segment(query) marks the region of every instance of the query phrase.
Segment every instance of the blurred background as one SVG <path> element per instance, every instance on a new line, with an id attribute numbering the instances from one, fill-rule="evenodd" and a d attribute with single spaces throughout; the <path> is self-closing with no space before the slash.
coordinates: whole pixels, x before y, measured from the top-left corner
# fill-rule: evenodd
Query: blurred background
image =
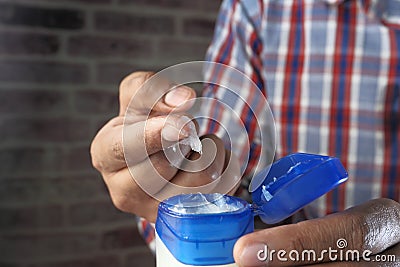
<path id="1" fill-rule="evenodd" d="M 133 215 L 125 214 L 115 209 L 100 175 L 92 168 L 89 153 L 90 142 L 100 127 L 118 112 L 118 84 L 126 74 L 139 70 L 158 70 L 179 62 L 202 59 L 212 36 L 214 24 L 220 4 L 218 0 L 0 0 L 0 267 L 62 267 L 111 266 L 116 267 L 155 266 L 154 259 L 137 231 Z"/>

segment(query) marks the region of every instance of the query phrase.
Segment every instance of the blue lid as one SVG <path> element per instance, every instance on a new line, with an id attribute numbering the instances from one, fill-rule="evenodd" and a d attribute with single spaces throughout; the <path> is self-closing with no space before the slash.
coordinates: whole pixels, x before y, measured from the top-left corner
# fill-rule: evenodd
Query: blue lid
<path id="1" fill-rule="evenodd" d="M 252 207 L 265 223 L 272 224 L 279 222 L 287 218 L 308 204 L 336 187 L 347 180 L 348 174 L 340 161 L 336 158 L 325 156 L 301 153 L 297 153 L 285 157 L 275 162 L 271 167 L 264 170 L 259 173 L 254 177 L 250 186 L 253 202 Z"/>
<path id="2" fill-rule="evenodd" d="M 233 249 L 234 245 L 239 238 L 245 234 L 253 232 L 254 228 L 253 214 L 250 205 L 245 201 L 236 197 L 218 194 L 182 194 L 167 199 L 160 203 L 156 225 L 156 231 L 160 238 L 168 249 L 178 261 L 191 266 L 223 265 L 233 263 Z M 214 203 L 217 207 L 226 206 L 226 212 L 222 212 L 214 213 L 212 207 Z M 205 212 L 204 206 L 209 213 Z"/>

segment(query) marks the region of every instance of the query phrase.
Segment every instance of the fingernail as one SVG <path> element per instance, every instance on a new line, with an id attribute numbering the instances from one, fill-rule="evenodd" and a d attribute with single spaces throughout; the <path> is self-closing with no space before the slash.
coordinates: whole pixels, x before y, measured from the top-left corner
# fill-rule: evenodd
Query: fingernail
<path id="1" fill-rule="evenodd" d="M 184 126 L 188 123 L 190 123 L 190 118 L 186 117 L 187 116 L 183 116 L 178 119 L 173 119 L 171 118 L 166 121 L 161 133 L 163 139 L 167 140 L 168 141 L 178 141 L 189 136 L 190 134 L 185 130 Z"/>
<path id="2" fill-rule="evenodd" d="M 189 99 L 191 95 L 191 91 L 188 87 L 182 86 L 180 87 L 178 87 L 168 92 L 165 96 L 164 101 L 167 105 L 175 107 L 180 105 L 182 104 Z"/>
<path id="3" fill-rule="evenodd" d="M 253 244 L 249 246 L 244 248 L 239 257 L 239 265 L 245 267 L 257 267 L 266 266 L 266 265 L 268 261 L 268 249 L 266 245 L 261 243 L 257 244 Z"/>

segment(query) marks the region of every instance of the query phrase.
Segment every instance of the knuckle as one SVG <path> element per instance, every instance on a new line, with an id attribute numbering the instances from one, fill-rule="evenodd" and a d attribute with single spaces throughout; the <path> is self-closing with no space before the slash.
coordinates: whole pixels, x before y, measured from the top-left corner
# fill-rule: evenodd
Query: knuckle
<path id="1" fill-rule="evenodd" d="M 343 227 L 347 230 L 347 233 L 345 233 L 346 241 L 347 241 L 349 245 L 348 246 L 355 249 L 360 249 L 360 244 L 363 244 L 365 239 L 368 234 L 369 230 L 365 222 L 364 218 L 363 218 L 359 216 L 350 216 L 349 219 L 349 224 Z"/>
<path id="2" fill-rule="evenodd" d="M 94 168 L 101 172 L 107 170 L 107 168 L 111 167 L 112 162 L 109 159 L 109 155 L 118 159 L 123 159 L 124 157 L 122 145 L 122 138 L 114 138 L 111 129 L 115 123 L 118 118 L 114 118 L 109 121 L 96 135 L 92 141 L 90 148 L 91 162 Z M 109 153 L 108 149 L 112 149 L 111 153 Z"/>
<path id="3" fill-rule="evenodd" d="M 123 114 L 126 110 L 132 97 L 134 96 L 141 87 L 153 74 L 152 72 L 135 72 L 123 79 L 123 80 L 120 85 L 119 92 L 120 110 L 120 114 Z"/>
<path id="4" fill-rule="evenodd" d="M 90 149 L 91 159 L 92 166 L 97 170 L 101 172 L 103 169 L 104 164 L 103 164 L 102 160 L 100 160 L 99 156 L 100 156 L 98 152 L 98 141 L 97 136 L 92 142 Z"/>
<path id="5" fill-rule="evenodd" d="M 123 145 L 120 139 L 113 139 L 112 142 L 111 146 L 112 154 L 117 160 L 124 160 L 124 152 Z"/>
<path id="6" fill-rule="evenodd" d="M 373 200 L 360 207 L 363 207 L 360 226 L 362 225 L 364 247 L 370 250 L 374 253 L 378 253 L 385 250 L 388 246 L 392 245 L 393 240 L 400 239 L 400 229 L 399 225 L 400 217 L 400 204 L 394 200 L 382 198 Z"/>
<path id="7" fill-rule="evenodd" d="M 386 209 L 391 209 L 396 211 L 400 211 L 400 203 L 399 203 L 394 200 L 386 198 L 381 198 L 376 201 L 378 205 L 380 205 L 384 207 Z"/>
<path id="8" fill-rule="evenodd" d="M 138 88 L 142 85 L 154 74 L 153 72 L 149 72 L 139 71 L 140 72 L 135 72 L 125 77 L 122 81 L 120 85 L 120 93 L 123 94 L 129 88 L 133 88 L 137 89 Z"/>
<path id="9" fill-rule="evenodd" d="M 119 195 L 115 195 L 111 193 L 111 199 L 114 206 L 118 209 L 124 212 L 131 212 L 131 206 L 130 199 L 127 198 L 127 197 Z"/>
<path id="10" fill-rule="evenodd" d="M 103 165 L 104 165 L 102 161 L 98 160 L 97 158 L 92 156 L 92 164 L 95 169 L 101 172 L 103 169 Z"/>
<path id="11" fill-rule="evenodd" d="M 301 228 L 301 224 L 295 224 L 294 227 L 298 228 L 293 230 L 295 230 L 293 236 L 292 234 L 289 240 L 289 246 L 291 250 L 304 251 L 304 250 L 309 248 L 309 245 L 307 245 L 307 240 L 309 236 L 309 233 L 306 233 L 302 227 Z"/>
<path id="12" fill-rule="evenodd" d="M 400 204 L 397 202 L 391 199 L 384 198 L 380 198 L 380 199 L 373 200 L 372 199 L 370 208 L 366 210 L 366 217 L 367 217 L 372 214 L 379 214 L 380 217 L 387 217 L 391 218 L 395 217 L 400 218 Z"/>
<path id="13" fill-rule="evenodd" d="M 292 246 L 293 246 L 295 250 L 300 251 L 301 251 L 301 252 L 314 247 L 311 246 L 311 247 L 306 244 L 304 238 L 304 236 L 300 236 L 300 238 L 298 238 L 292 241 Z"/>
<path id="14" fill-rule="evenodd" d="M 145 197 L 145 198 L 138 199 L 134 197 L 126 196 L 128 195 L 118 194 L 121 192 L 110 192 L 111 200 L 114 206 L 119 210 L 126 213 L 131 213 L 149 220 L 155 223 L 157 212 L 156 212 L 159 202 L 155 201 Z"/>

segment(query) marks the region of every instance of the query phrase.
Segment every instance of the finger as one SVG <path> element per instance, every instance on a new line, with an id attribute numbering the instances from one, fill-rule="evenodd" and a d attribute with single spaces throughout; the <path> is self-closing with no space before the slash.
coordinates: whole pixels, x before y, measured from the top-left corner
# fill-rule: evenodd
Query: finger
<path id="1" fill-rule="evenodd" d="M 179 159 L 171 165 L 170 159 L 168 159 L 163 151 L 159 151 L 143 161 L 132 167 L 130 169 L 131 174 L 136 183 L 140 186 L 142 190 L 146 192 L 150 196 L 156 198 L 156 194 L 166 186 L 169 182 L 176 174 L 178 170 L 175 166 L 180 165 Z M 181 152 L 183 153 L 183 158 L 190 153 L 191 147 L 184 145 L 180 145 Z"/>
<path id="2" fill-rule="evenodd" d="M 217 137 L 213 135 L 207 135 L 202 138 L 203 151 L 201 155 L 193 152 L 190 157 L 181 164 L 179 171 L 171 181 L 171 183 L 167 183 L 163 189 L 158 193 L 156 197 L 162 200 L 178 194 L 189 193 L 208 193 L 213 192 L 213 190 L 218 183 L 218 178 L 223 171 L 225 158 L 225 149 L 221 140 Z"/>
<path id="3" fill-rule="evenodd" d="M 369 262 L 360 261 L 362 262 L 332 262 L 317 264 L 311 266 L 313 267 L 376 267 L 380 266 L 375 263 Z M 390 264 L 389 266 L 385 265 L 385 267 L 390 267 Z"/>
<path id="4" fill-rule="evenodd" d="M 215 192 L 221 193 L 223 194 L 234 195 L 239 187 L 241 182 L 241 177 L 239 160 L 233 152 L 226 150 L 225 156 L 224 169 L 219 182 L 215 188 Z"/>
<path id="5" fill-rule="evenodd" d="M 109 172 L 113 172 L 125 167 L 126 165 L 124 158 L 123 148 L 122 143 L 122 133 L 123 117 L 116 117 L 109 121 L 96 135 L 93 140 L 91 144 L 90 151 L 92 161 L 92 165 L 99 171 L 102 172 L 106 171 Z"/>
<path id="6" fill-rule="evenodd" d="M 196 95 L 194 90 L 189 87 L 183 85 L 178 87 L 171 82 L 151 72 L 135 72 L 124 79 L 120 85 L 120 116 L 125 115 L 128 111 L 128 114 L 141 115 L 148 115 L 153 111 L 161 113 L 180 112 L 187 110 L 191 107 L 194 102 L 189 100 L 193 99 Z"/>
<path id="7" fill-rule="evenodd" d="M 197 132 L 194 123 L 186 116 L 171 115 L 167 116 L 161 116 L 150 118 L 146 121 L 140 122 L 134 125 L 125 126 L 123 135 L 124 141 L 124 147 L 125 155 L 128 165 L 135 164 L 147 158 L 148 156 L 160 151 L 168 148 L 185 138 L 197 136 Z"/>
<path id="8" fill-rule="evenodd" d="M 179 186 L 188 187 L 196 187 L 204 185 L 214 181 L 219 178 L 222 173 L 224 168 L 225 156 L 225 149 L 222 140 L 214 135 L 207 135 L 202 138 L 203 149 L 202 154 L 197 153 L 193 153 L 185 163 L 182 167 L 184 170 L 177 174 L 171 181 L 173 183 Z M 215 149 L 215 152 L 211 151 Z"/>
<path id="9" fill-rule="evenodd" d="M 141 121 L 134 124 L 125 126 L 121 125 L 121 117 L 112 120 L 97 134 L 92 143 L 91 152 L 94 166 L 100 171 L 111 172 L 116 172 L 127 165 L 132 166 L 146 159 L 149 155 L 153 154 L 172 144 L 191 135 L 197 135 L 194 125 L 187 116 L 169 115 L 171 116 L 162 116 L 150 118 L 146 121 Z"/>
<path id="10" fill-rule="evenodd" d="M 184 190 L 195 190 L 192 192 L 198 192 L 199 189 L 193 187 L 200 187 L 214 181 L 220 174 L 224 168 L 225 152 L 222 141 L 215 136 L 208 136 L 202 140 L 211 140 L 218 152 L 209 154 L 216 155 L 211 162 L 209 158 L 200 156 L 198 153 L 191 153 L 188 160 L 190 163 L 194 162 L 193 166 L 190 166 L 191 172 L 181 170 L 177 175 L 178 169 L 174 166 L 180 166 L 182 161 L 187 159 L 184 157 L 189 154 L 191 149 L 189 145 L 180 145 L 182 156 L 175 159 L 170 158 L 178 152 L 166 153 L 159 152 L 151 155 L 149 159 L 143 161 L 131 168 L 131 172 L 136 181 L 147 194 L 151 195 L 160 200 L 177 194 L 188 193 Z M 210 147 L 206 141 L 204 144 L 204 155 L 208 154 Z M 202 161 L 210 162 L 206 164 Z M 167 153 L 169 156 L 167 159 Z M 215 185 L 210 186 L 214 187 Z"/>
<path id="11" fill-rule="evenodd" d="M 212 164 L 208 167 L 201 171 L 190 174 L 190 172 L 181 172 L 171 181 L 178 185 L 186 187 L 200 187 L 212 183 L 208 190 L 213 193 L 234 194 L 240 185 L 240 167 L 238 159 L 234 154 L 224 148 L 223 141 L 214 135 L 209 135 L 202 139 L 209 138 L 216 144 L 217 151 L 214 157 Z M 191 158 L 192 160 L 196 159 L 200 161 L 200 157 L 198 153 L 194 153 Z M 204 145 L 203 153 L 208 153 L 208 149 L 207 145 Z M 199 166 L 202 164 L 198 164 L 195 166 Z"/>
<path id="12" fill-rule="evenodd" d="M 400 264 L 400 243 L 399 243 L 394 246 L 383 252 L 381 254 L 379 257 L 379 262 L 384 264 L 378 265 L 381 266 L 386 266 L 390 267 L 399 266 Z M 375 262 L 377 262 L 377 260 L 375 257 Z M 382 265 L 385 264 L 387 265 Z"/>
<path id="13" fill-rule="evenodd" d="M 122 211 L 133 213 L 154 222 L 156 217 L 155 216 L 159 201 L 153 196 L 176 174 L 177 169 L 170 165 L 163 152 L 161 151 L 152 155 L 132 168 L 126 168 L 121 170 L 116 173 L 109 175 L 104 175 L 105 181 L 109 189 L 114 205 Z M 190 152 L 190 147 L 181 145 L 182 152 L 186 155 Z"/>
<path id="14" fill-rule="evenodd" d="M 311 266 L 314 267 L 370 267 L 398 267 L 400 264 L 400 243 L 379 254 L 375 255 L 368 255 L 361 257 L 359 261 L 352 262 L 346 261 L 348 262 L 338 262 L 324 263 L 313 265 Z"/>
<path id="15" fill-rule="evenodd" d="M 316 263 L 318 261 L 326 261 L 333 260 L 326 254 L 321 254 L 323 250 L 328 250 L 329 248 L 338 249 L 339 245 L 338 240 L 342 239 L 346 240 L 347 245 L 343 250 L 354 250 L 359 251 L 370 250 L 373 254 L 381 252 L 391 246 L 400 242 L 400 205 L 396 201 L 385 199 L 380 199 L 367 202 L 367 203 L 347 210 L 343 212 L 327 216 L 323 218 L 307 221 L 296 224 L 277 227 L 268 229 L 247 235 L 241 238 L 236 244 L 234 250 L 235 259 L 241 267 L 248 266 L 265 266 L 266 262 L 258 259 L 257 253 L 267 246 L 269 251 L 297 251 L 301 253 L 306 250 L 311 250 L 315 251 L 318 260 L 296 262 L 300 264 Z M 280 261 L 275 258 L 268 260 L 268 266 L 286 266 L 294 263 L 292 261 Z"/>
<path id="16" fill-rule="evenodd" d="M 127 168 L 126 168 L 116 173 L 107 175 L 103 175 L 104 180 L 109 190 L 112 201 L 115 206 L 122 211 L 135 214 L 136 215 L 144 218 L 154 223 L 156 219 L 157 210 L 159 202 L 155 199 L 145 193 L 132 177 L 131 174 Z"/>

